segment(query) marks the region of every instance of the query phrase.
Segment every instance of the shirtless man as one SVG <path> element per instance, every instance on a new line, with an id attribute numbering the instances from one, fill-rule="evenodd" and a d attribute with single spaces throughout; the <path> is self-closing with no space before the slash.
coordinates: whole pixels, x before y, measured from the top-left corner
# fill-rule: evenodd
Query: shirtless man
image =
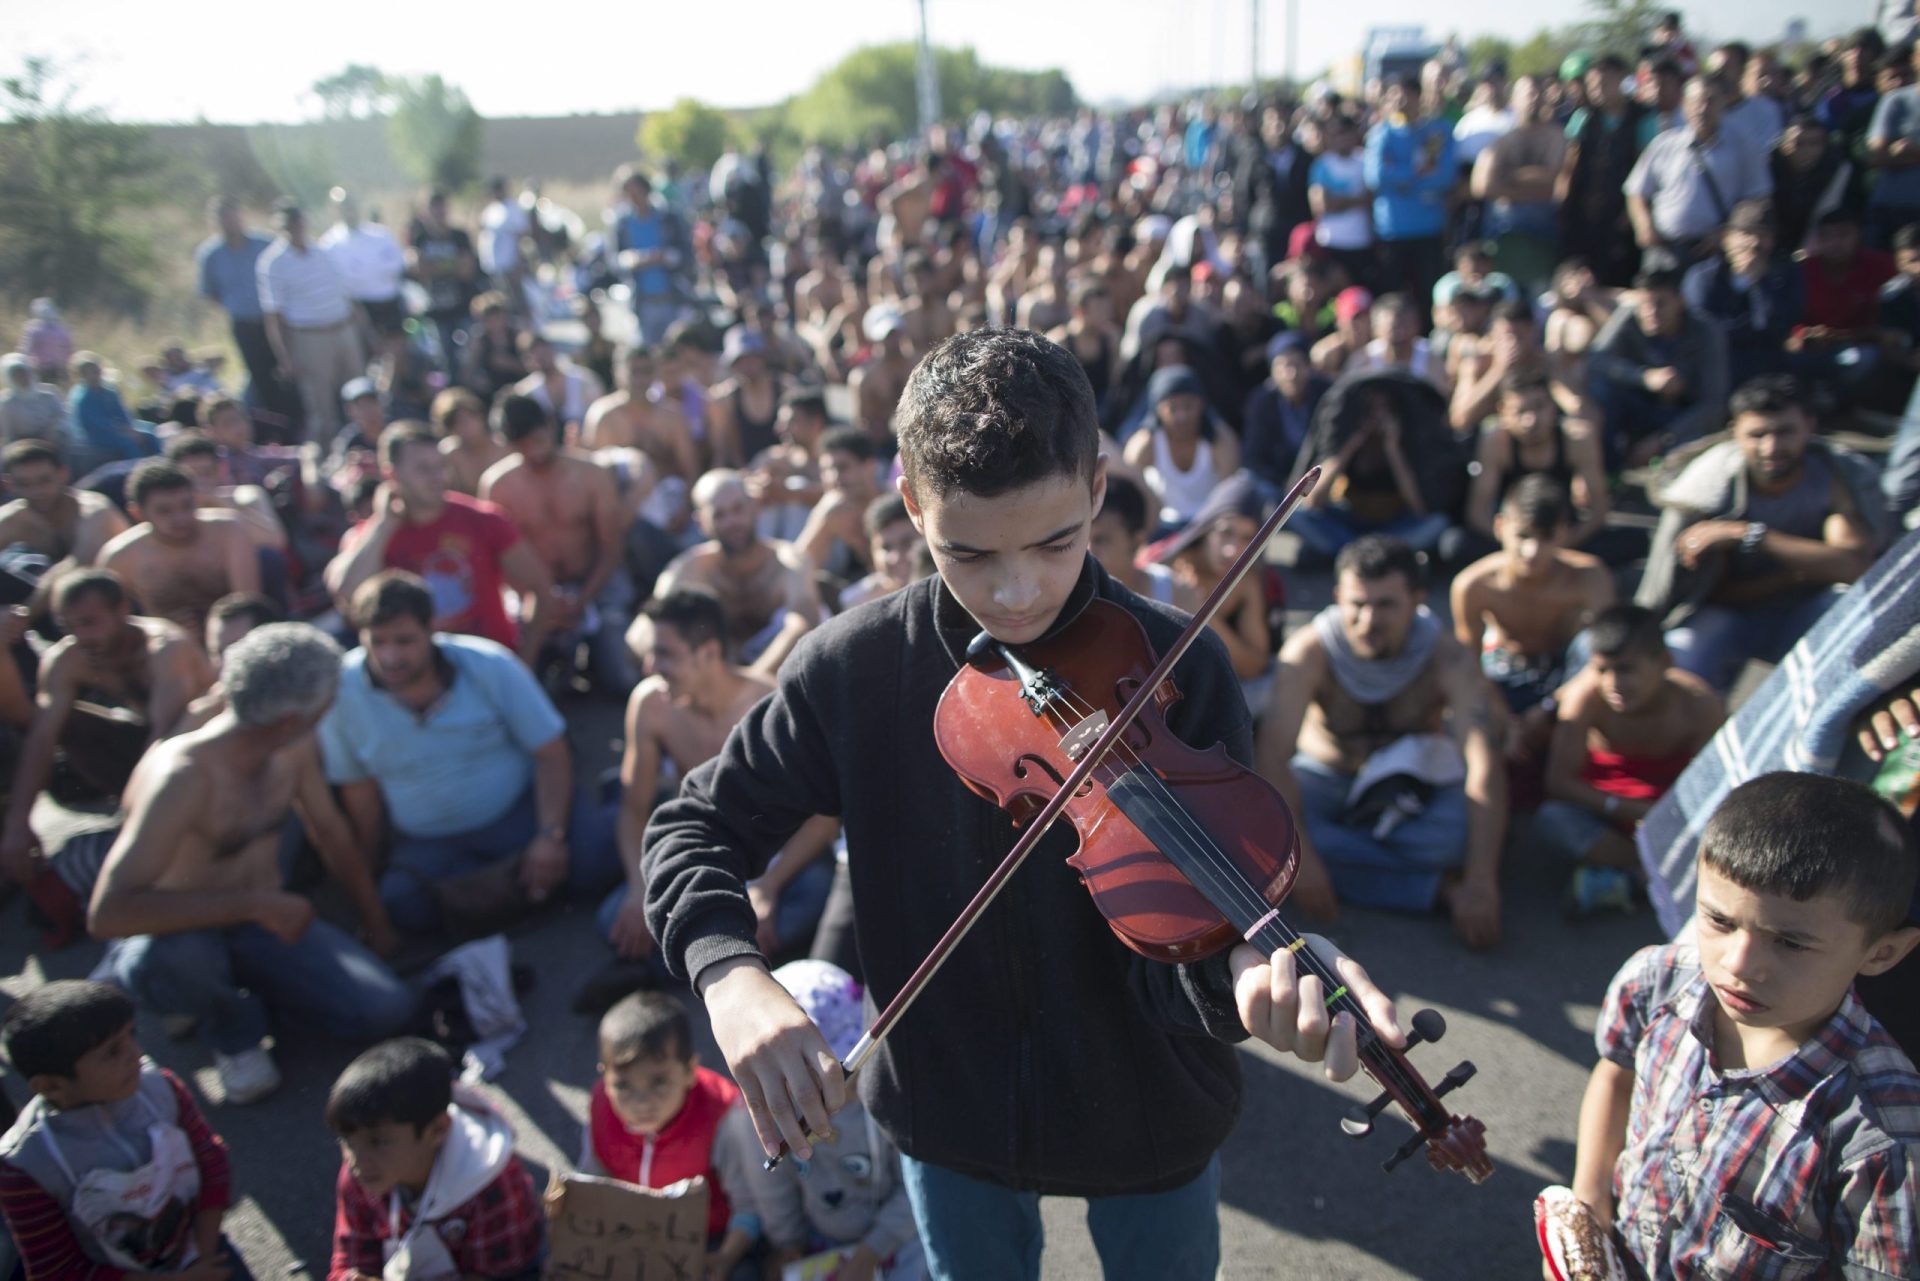
<path id="1" fill-rule="evenodd" d="M 0 455 L 0 466 L 14 499 L 0 507 L 0 549 L 22 546 L 46 558 L 50 566 L 33 588 L 28 602 L 35 616 L 44 615 L 52 586 L 66 571 L 92 563 L 109 541 L 129 527 L 118 506 L 102 495 L 69 487 L 70 473 L 60 452 L 40 439 L 28 438 L 11 443 Z"/>
<path id="2" fill-rule="evenodd" d="M 1493 523 L 1502 548 L 1476 562 L 1456 576 L 1450 592 L 1455 637 L 1470 655 L 1478 655 L 1484 673 L 1504 695 L 1510 712 L 1521 716 L 1547 699 L 1563 681 L 1567 668 L 1579 668 L 1580 657 L 1568 658 L 1574 639 L 1615 597 L 1612 575 L 1597 558 L 1565 548 L 1571 520 L 1565 491 L 1554 478 L 1538 473 L 1525 477 L 1510 490 Z"/>
<path id="3" fill-rule="evenodd" d="M 479 499 L 493 502 L 512 518 L 551 575 L 554 627 L 565 636 L 586 634 L 596 675 L 623 697 L 638 678 L 626 654 L 619 624 L 631 610 L 633 589 L 623 566 L 629 511 L 620 499 L 612 474 L 588 459 L 560 448 L 558 427 L 540 404 L 525 395 L 509 394 L 495 408 L 499 434 L 512 453 L 487 471 L 481 482 Z"/>
<path id="4" fill-rule="evenodd" d="M 532 397 L 559 421 L 568 440 L 578 440 L 588 408 L 602 397 L 604 390 L 592 373 L 558 352 L 547 337 L 529 331 L 521 336 L 518 344 L 531 372 L 512 387 L 516 393 Z"/>
<path id="5" fill-rule="evenodd" d="M 469 496 L 477 495 L 481 478 L 490 467 L 508 456 L 509 449 L 490 432 L 485 404 L 471 390 L 455 387 L 445 389 L 436 396 L 431 407 L 431 423 L 440 440 L 439 448 L 447 463 L 449 488 Z"/>
<path id="6" fill-rule="evenodd" d="M 140 599 L 151 616 L 172 621 L 197 638 L 204 630 L 207 612 L 214 601 L 231 592 L 259 592 L 260 576 L 257 549 L 240 516 L 235 513 L 200 509 L 193 478 L 173 462 L 150 458 L 134 470 L 128 482 L 129 507 L 141 523 L 110 540 L 99 553 L 99 564 L 117 574 L 123 582 L 137 585 Z"/>
<path id="7" fill-rule="evenodd" d="M 823 492 L 794 545 L 813 567 L 844 581 L 853 581 L 873 568 L 869 555 L 864 520 L 866 509 L 881 490 L 871 438 L 855 428 L 838 428 L 825 434 L 821 443 L 820 475 Z"/>
<path id="8" fill-rule="evenodd" d="M 277 850 L 289 811 L 297 813 L 325 862 L 357 908 L 373 948 L 390 948 L 393 939 L 371 878 L 321 770 L 312 732 L 334 697 L 339 677 L 340 649 L 319 631 L 305 624 L 275 624 L 251 633 L 228 654 L 222 680 L 231 705 L 195 731 L 164 741 L 142 759 L 127 789 L 127 817 L 93 892 L 87 924 L 95 938 L 120 940 L 107 959 L 114 977 L 141 1008 L 163 1016 L 190 1016 L 214 1055 L 229 1105 L 258 1101 L 279 1085 L 279 1073 L 263 1044 L 270 1009 L 288 1021 L 355 1041 L 371 1041 L 397 1034 L 412 1018 L 415 997 L 369 949 L 317 917 L 308 899 L 282 890 Z"/>
<path id="9" fill-rule="evenodd" d="M 647 455 L 660 476 L 676 478 L 684 485 L 690 485 L 700 472 L 699 453 L 685 415 L 674 396 L 654 393 L 659 382 L 659 364 L 652 350 L 637 346 L 626 357 L 624 387 L 599 399 L 589 408 L 581 434 L 581 443 L 586 449 L 635 448 Z"/>
<path id="10" fill-rule="evenodd" d="M 903 261 L 904 296 L 902 306 L 902 317 L 909 351 L 921 355 L 955 332 L 955 320 L 944 293 L 938 287 L 937 274 L 929 257 L 922 251 L 913 251 Z"/>
<path id="11" fill-rule="evenodd" d="M 802 324 L 816 328 L 824 326 L 829 316 L 845 302 L 851 287 L 844 264 L 821 246 L 816 246 L 811 258 L 812 266 L 795 284 L 794 309 L 797 318 Z"/>
<path id="12" fill-rule="evenodd" d="M 265 489 L 257 485 L 223 483 L 220 449 L 211 439 L 195 431 L 185 431 L 175 436 L 167 445 L 166 457 L 193 478 L 197 506 L 202 510 L 230 512 L 238 516 L 255 547 L 284 553 L 288 545 L 287 532 Z"/>
<path id="13" fill-rule="evenodd" d="M 1300 866 L 1292 898 L 1311 914 L 1325 916 L 1334 911 L 1334 895 L 1363 905 L 1418 911 L 1448 906 L 1457 932 L 1468 947 L 1489 947 L 1500 940 L 1499 862 L 1506 824 L 1506 778 L 1502 753 L 1506 714 L 1471 655 L 1424 610 L 1419 561 L 1404 542 L 1372 534 L 1347 545 L 1336 560 L 1335 602 L 1284 644 L 1271 704 L 1258 729 L 1258 766 L 1300 816 Z M 1381 790 L 1403 803 L 1430 789 L 1426 800 L 1379 840 L 1371 833 L 1385 813 L 1371 812 Z M 1365 788 L 1356 814 L 1348 794 L 1362 772 L 1381 776 Z M 1424 787 L 1397 787 L 1389 781 L 1410 774 Z"/>
<path id="14" fill-rule="evenodd" d="M 721 469 L 708 472 L 693 489 L 697 519 L 708 540 L 677 556 L 663 571 L 654 590 L 661 597 L 680 587 L 704 588 L 718 598 L 725 618 L 729 651 L 756 673 L 771 677 L 802 636 L 820 620 L 821 609 L 810 566 L 791 544 L 759 537 L 755 530 L 756 508 L 737 472 Z"/>
<path id="15" fill-rule="evenodd" d="M 760 510 L 760 529 L 764 535 L 791 539 L 800 534 L 825 491 L 821 478 L 823 438 L 828 430 L 829 416 L 825 395 L 816 387 L 799 387 L 784 395 L 775 424 L 777 442 L 749 461 L 743 479 Z"/>
<path id="16" fill-rule="evenodd" d="M 284 613 L 276 603 L 261 595 L 234 593 L 216 602 L 209 614 L 204 644 L 216 677 L 214 685 L 192 701 L 175 726 L 173 733 L 182 734 L 203 726 L 227 706 L 225 691 L 217 680 L 226 652 L 252 631 L 269 624 L 285 621 Z"/>
<path id="17" fill-rule="evenodd" d="M 711 388 L 706 408 L 707 439 L 715 465 L 738 469 L 775 442 L 774 427 L 781 401 L 781 385 L 769 362 L 767 342 L 763 334 L 742 324 L 726 331 L 724 357 L 729 377 Z"/>
<path id="18" fill-rule="evenodd" d="M 928 153 L 921 165 L 902 176 L 879 193 L 877 205 L 883 217 L 892 219 L 892 245 L 914 246 L 923 243 L 925 228 L 931 213 L 932 193 L 940 180 L 944 159 L 936 153 Z M 888 245 L 882 244 L 883 253 Z"/>
<path id="19" fill-rule="evenodd" d="M 105 570 L 76 570 L 64 576 L 53 592 L 54 613 L 67 634 L 42 657 L 36 710 L 14 774 L 4 828 L 0 828 L 0 871 L 23 885 L 34 875 L 42 853 L 29 822 L 34 804 L 54 773 L 56 749 L 63 749 L 72 770 L 106 796 L 119 795 L 144 750 L 171 729 L 192 700 L 207 690 L 213 680 L 212 668 L 192 637 L 170 622 L 134 616 L 120 579 Z"/>
<path id="20" fill-rule="evenodd" d="M 893 446 L 893 415 L 915 361 L 906 350 L 903 318 L 897 307 L 888 305 L 869 307 L 863 325 L 865 337 L 873 349 L 873 355 L 849 374 L 848 386 L 854 402 L 855 424 L 891 453 Z"/>
<path id="21" fill-rule="evenodd" d="M 883 492 L 870 502 L 863 517 L 873 571 L 840 592 L 838 604 L 842 611 L 900 590 L 922 576 L 921 562 L 926 554 L 926 543 L 913 523 L 902 496 L 895 492 Z"/>
<path id="22" fill-rule="evenodd" d="M 1726 712 L 1723 702 L 1703 680 L 1674 666 L 1656 614 L 1635 605 L 1618 605 L 1601 612 L 1588 633 L 1591 652 L 1584 667 L 1561 691 L 1547 759 L 1545 800 L 1533 820 L 1536 842 L 1577 865 L 1567 899 L 1576 916 L 1604 906 L 1630 907 L 1632 882 L 1641 867 L 1632 832 L 1718 730 Z"/>

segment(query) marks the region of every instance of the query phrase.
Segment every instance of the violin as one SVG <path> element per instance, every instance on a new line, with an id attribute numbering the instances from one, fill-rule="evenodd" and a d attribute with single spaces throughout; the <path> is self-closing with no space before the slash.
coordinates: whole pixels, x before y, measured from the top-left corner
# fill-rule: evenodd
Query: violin
<path id="1" fill-rule="evenodd" d="M 1370 1102 L 1349 1107 L 1339 1124 L 1350 1137 L 1366 1137 L 1379 1113 L 1395 1105 L 1416 1131 L 1382 1165 L 1387 1172 L 1422 1151 L 1436 1171 L 1458 1171 L 1477 1185 L 1492 1174 L 1480 1120 L 1454 1115 L 1441 1100 L 1476 1074 L 1472 1062 L 1461 1062 L 1433 1086 L 1373 1026 L 1363 1006 L 1278 911 L 1293 883 L 1299 853 L 1298 826 L 1286 802 L 1266 780 L 1231 758 L 1223 745 L 1194 749 L 1170 730 L 1165 715 L 1180 696 L 1170 672 L 1264 549 L 1269 537 L 1320 479 L 1315 467 L 1289 492 L 1173 645 L 1157 659 L 1139 622 L 1119 605 L 1097 599 L 1057 633 L 1015 648 L 981 632 L 940 700 L 933 725 L 937 747 L 967 787 L 1005 810 L 1026 829 L 1014 848 L 849 1055 L 842 1068 L 851 1077 L 900 1017 L 1053 822 L 1063 813 L 1076 829 L 1080 847 L 1069 859 L 1117 938 L 1142 957 L 1166 963 L 1196 962 L 1245 940 L 1266 956 L 1291 951 L 1301 972 L 1319 977 L 1330 1015 L 1348 1014 L 1354 1023 L 1359 1064 L 1383 1091 Z M 1441 1040 L 1447 1026 L 1439 1012 L 1425 1008 L 1413 1016 L 1407 1047 Z"/>

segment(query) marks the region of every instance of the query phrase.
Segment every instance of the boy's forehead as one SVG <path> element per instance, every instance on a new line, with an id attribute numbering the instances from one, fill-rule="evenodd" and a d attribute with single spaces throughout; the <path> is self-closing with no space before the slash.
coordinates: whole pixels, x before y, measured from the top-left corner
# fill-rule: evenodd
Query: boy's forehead
<path id="1" fill-rule="evenodd" d="M 1017 550 L 1036 544 L 1064 528 L 1088 523 L 1093 515 L 1093 497 L 1089 483 L 1079 476 L 1061 473 L 988 497 L 957 490 L 944 494 L 929 493 L 918 503 L 930 536 L 947 545 L 962 545 L 977 550 Z"/>
<path id="2" fill-rule="evenodd" d="M 1702 858 L 1699 864 L 1696 893 L 1699 909 L 1710 910 L 1735 918 L 1742 923 L 1775 933 L 1834 938 L 1852 922 L 1845 901 L 1838 892 L 1821 892 L 1801 901 L 1782 893 L 1742 886 Z"/>

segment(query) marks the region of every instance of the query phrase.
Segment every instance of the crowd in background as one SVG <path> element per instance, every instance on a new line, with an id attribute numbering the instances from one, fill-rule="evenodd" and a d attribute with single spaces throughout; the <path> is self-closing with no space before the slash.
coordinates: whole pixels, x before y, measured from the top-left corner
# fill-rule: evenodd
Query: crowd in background
<path id="1" fill-rule="evenodd" d="M 47 916 L 52 944 L 85 929 L 114 942 L 101 973 L 143 1008 L 198 1024 L 233 1100 L 265 1097 L 279 1080 L 262 1038 L 276 1009 L 369 1041 L 410 1027 L 413 1000 L 385 958 L 482 934 L 564 894 L 590 896 L 618 967 L 599 978 L 599 1009 L 650 978 L 639 847 L 655 798 L 712 755 L 812 627 L 933 572 L 899 479 L 891 417 L 915 362 L 952 334 L 1008 325 L 1042 332 L 1075 356 L 1099 408 L 1107 493 L 1092 534 L 1099 569 L 1146 598 L 1195 609 L 1282 493 L 1315 464 L 1322 478 L 1290 523 L 1289 553 L 1243 582 L 1214 619 L 1257 724 L 1258 766 L 1306 818 L 1296 905 L 1321 918 L 1346 903 L 1449 914 L 1467 945 L 1498 943 L 1502 857 L 1564 858 L 1571 911 L 1633 910 L 1645 887 L 1633 830 L 1713 736 L 1748 661 L 1779 662 L 1920 512 L 1920 47 L 1872 27 L 1791 57 L 1734 41 L 1697 49 L 1673 17 L 1647 47 L 1574 53 L 1553 75 L 1516 76 L 1445 50 L 1408 80 L 1040 119 L 963 121 L 856 153 L 811 145 L 789 167 L 732 147 L 705 173 L 658 156 L 613 172 L 604 215 L 583 218 L 502 177 L 470 204 L 433 190 L 412 209 L 371 211 L 337 188 L 327 209 L 214 203 L 198 289 L 230 321 L 238 368 L 169 345 L 138 371 L 110 371 L 44 298 L 18 328 L 0 396 L 0 599 L 7 603 L 0 696 L 11 780 L 0 865 Z M 271 814 L 273 868 L 345 889 L 359 930 L 321 923 L 271 947 L 115 905 L 127 832 L 46 855 L 32 825 L 39 797 L 113 808 L 174 736 L 212 733 L 248 633 L 293 618 L 352 648 L 310 746 L 321 787 L 298 783 L 299 823 Z M 823 959 L 858 978 L 837 823 L 808 823 L 753 892 L 768 955 Z M 691 1054 L 671 1011 L 626 1005 L 602 1039 L 608 1090 L 630 1062 Z M 590 698 L 625 706 L 618 778 L 577 775 L 566 717 Z M 731 1267 L 774 1214 L 741 1220 L 740 1169 L 722 1170 L 737 1216 L 714 1221 Z M 1288 591 L 1331 570 L 1335 604 L 1287 636 Z M 881 1210 L 869 1253 L 906 1259 L 899 1218 Z M 343 1136 L 406 1115 L 329 1105 Z M 441 1070 L 419 1046 L 389 1053 L 389 1077 Z M 504 1249 L 495 1264 L 462 1258 L 462 1274 L 517 1275 L 529 1256 Z M 778 1250 L 824 1243 L 781 1217 Z M 731 1088 L 710 1073 L 679 1085 L 697 1099 Z M 378 1212 L 355 1201 L 353 1231 L 379 1236 Z"/>

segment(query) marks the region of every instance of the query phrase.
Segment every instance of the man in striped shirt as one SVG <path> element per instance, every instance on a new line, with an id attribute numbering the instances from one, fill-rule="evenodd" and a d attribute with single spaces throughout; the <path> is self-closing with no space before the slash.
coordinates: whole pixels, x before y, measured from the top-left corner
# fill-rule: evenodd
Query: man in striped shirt
<path id="1" fill-rule="evenodd" d="M 1904 924 L 1920 868 L 1911 834 L 1897 811 L 1860 784 L 1811 774 L 1772 773 L 1733 789 L 1709 822 L 1701 843 L 1694 941 L 1643 950 L 1614 978 L 1595 1034 L 1600 1056 L 1583 1103 L 1573 1189 L 1644 1276 L 1675 1280 L 1762 1281 L 1820 1276 L 1862 1280 L 1920 1276 L 1920 1073 L 1852 993 L 1855 976 L 1884 973 L 1920 943 L 1920 929 Z"/>

